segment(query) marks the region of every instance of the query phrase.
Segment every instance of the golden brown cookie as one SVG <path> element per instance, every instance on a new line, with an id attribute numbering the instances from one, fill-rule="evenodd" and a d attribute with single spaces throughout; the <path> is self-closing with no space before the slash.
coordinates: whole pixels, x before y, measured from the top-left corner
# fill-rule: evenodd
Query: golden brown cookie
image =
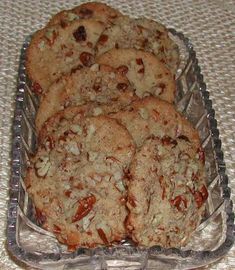
<path id="1" fill-rule="evenodd" d="M 135 90 L 136 95 L 141 98 L 146 96 L 151 95 L 158 97 L 171 103 L 174 101 L 175 93 L 176 89 L 176 85 L 174 77 L 171 73 L 161 61 L 156 58 L 153 54 L 139 50 L 133 49 L 112 49 L 104 54 L 97 58 L 97 63 L 111 66 L 115 68 L 122 74 L 126 75 L 132 86 Z"/>
<path id="2" fill-rule="evenodd" d="M 153 135 L 161 138 L 165 136 L 168 136 L 174 139 L 178 138 L 180 136 L 184 136 L 197 147 L 201 146 L 198 133 L 187 119 L 177 111 L 173 105 L 166 102 L 157 98 L 152 97 L 148 97 L 141 100 L 134 101 L 128 106 L 124 109 L 116 113 L 109 115 L 116 119 L 122 124 L 127 127 L 128 130 L 132 136 L 137 146 L 140 147 L 149 136 Z"/>
<path id="3" fill-rule="evenodd" d="M 98 245 L 107 245 L 125 238 L 126 233 L 124 223 L 127 213 L 124 199 L 126 191 L 123 181 L 125 171 L 129 165 L 135 150 L 133 141 L 127 130 L 113 119 L 103 116 L 98 116 L 86 118 L 73 119 L 68 126 L 68 129 L 59 136 L 51 137 L 50 141 L 45 140 L 40 146 L 34 158 L 31 159 L 31 164 L 27 171 L 26 180 L 27 190 L 36 208 L 36 216 L 38 220 L 44 228 L 54 233 L 59 241 L 67 245 L 72 249 L 82 246 L 87 247 L 94 247 Z"/>
<path id="4" fill-rule="evenodd" d="M 68 10 L 64 10 L 58 13 L 52 17 L 48 24 L 48 26 L 54 25 L 56 24 L 60 24 L 64 27 L 65 27 L 72 22 L 70 21 L 81 19 L 93 19 L 103 23 L 107 24 L 111 23 L 118 17 L 123 15 L 117 10 L 103 3 L 93 2 L 88 2 L 90 3 L 85 3 L 78 6 L 72 9 Z"/>
<path id="5" fill-rule="evenodd" d="M 147 246 L 159 245 L 167 248 L 172 247 L 180 247 L 188 243 L 189 237 L 200 223 L 205 207 L 204 203 L 207 198 L 207 190 L 205 182 L 205 172 L 202 148 L 198 148 L 185 137 L 181 136 L 176 139 L 166 137 L 158 138 L 153 136 L 147 139 L 135 155 L 131 165 L 128 184 L 128 199 L 127 206 L 130 212 L 127 219 L 127 227 L 133 240 L 140 245 Z"/>
<path id="6" fill-rule="evenodd" d="M 171 70 L 172 74 L 176 73 L 179 63 L 179 51 L 177 45 L 170 39 L 168 31 L 163 25 L 158 22 L 149 19 L 143 18 L 134 19 L 127 16 L 122 16 L 113 21 L 111 25 L 106 28 L 100 37 L 96 46 L 97 56 L 99 56 L 113 48 L 120 49 L 129 48 L 133 48 L 150 52 L 157 56 L 160 61 L 166 65 Z"/>
<path id="7" fill-rule="evenodd" d="M 54 114 L 59 111 L 70 106 L 75 106 L 84 104 L 91 101 L 94 101 L 101 105 L 107 104 L 107 110 L 109 107 L 109 112 L 115 112 L 129 104 L 132 101 L 137 98 L 134 94 L 134 91 L 130 85 L 125 75 L 120 74 L 113 68 L 103 65 L 95 64 L 90 67 L 85 67 L 61 78 L 61 79 L 52 84 L 48 91 L 42 99 L 36 117 L 36 129 L 39 131 L 46 120 Z"/>
<path id="8" fill-rule="evenodd" d="M 28 75 L 33 84 L 32 87 L 35 92 L 40 95 L 47 92 L 49 86 L 63 75 L 71 72 L 71 70 L 82 68 L 84 66 L 91 66 L 94 62 L 94 46 L 104 28 L 103 24 L 88 18 L 87 20 L 78 20 L 73 22 L 64 28 L 59 25 L 55 25 L 50 27 L 47 27 L 35 33 L 27 50 L 27 56 L 26 67 Z"/>

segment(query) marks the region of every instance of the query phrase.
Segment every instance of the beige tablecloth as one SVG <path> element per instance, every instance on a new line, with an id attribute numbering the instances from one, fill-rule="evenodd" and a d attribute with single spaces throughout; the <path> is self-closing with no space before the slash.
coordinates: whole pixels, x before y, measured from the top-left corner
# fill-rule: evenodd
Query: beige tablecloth
<path id="1" fill-rule="evenodd" d="M 161 21 L 168 26 L 183 32 L 192 42 L 196 51 L 200 66 L 215 109 L 222 141 L 227 171 L 229 177 L 233 201 L 235 197 L 235 139 L 235 57 L 235 1 L 209 0 L 138 0 L 112 0 L 106 2 L 120 9 L 124 13 L 131 15 L 144 15 Z M 8 183 L 10 171 L 11 127 L 14 108 L 14 100 L 16 89 L 17 70 L 19 62 L 20 49 L 26 36 L 43 26 L 49 18 L 51 14 L 55 13 L 61 9 L 73 7 L 80 1 L 66 0 L 49 1 L 43 0 L 0 0 L 0 266 L 0 270 L 22 269 L 10 259 L 5 247 L 6 237 L 5 229 L 6 225 L 8 192 Z M 210 269 L 235 269 L 235 246 L 220 262 L 208 267 Z"/>

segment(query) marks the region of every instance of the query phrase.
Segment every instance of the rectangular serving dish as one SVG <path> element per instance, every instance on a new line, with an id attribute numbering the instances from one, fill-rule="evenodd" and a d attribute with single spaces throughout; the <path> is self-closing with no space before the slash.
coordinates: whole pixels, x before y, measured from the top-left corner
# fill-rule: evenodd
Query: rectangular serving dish
<path id="1" fill-rule="evenodd" d="M 22 49 L 19 71 L 15 113 L 13 125 L 12 164 L 12 173 L 10 181 L 10 197 L 8 210 L 7 241 L 8 249 L 17 260 L 40 269 L 144 269 L 190 269 L 206 265 L 223 257 L 232 246 L 234 241 L 234 217 L 228 184 L 228 179 L 225 172 L 225 165 L 221 148 L 221 143 L 212 105 L 196 59 L 196 55 L 190 42 L 182 33 L 178 33 L 173 29 L 169 29 L 171 36 L 179 46 L 181 59 L 181 63 L 177 75 L 177 86 L 176 107 L 189 119 L 199 132 L 202 145 L 205 151 L 207 177 L 208 197 L 205 216 L 200 225 L 191 238 L 190 242 L 186 247 L 179 249 L 174 248 L 166 249 L 159 246 L 148 248 L 142 248 L 136 247 L 125 241 L 119 245 L 111 247 L 101 247 L 94 249 L 79 248 L 75 252 L 69 253 L 64 246 L 59 243 L 51 233 L 46 231 L 38 226 L 33 215 L 33 206 L 25 188 L 24 179 L 29 157 L 35 151 L 37 138 L 35 134 L 34 121 L 38 106 L 38 98 L 31 92 L 31 85 L 25 70 L 25 53 L 30 41 L 30 37 L 26 39 Z"/>

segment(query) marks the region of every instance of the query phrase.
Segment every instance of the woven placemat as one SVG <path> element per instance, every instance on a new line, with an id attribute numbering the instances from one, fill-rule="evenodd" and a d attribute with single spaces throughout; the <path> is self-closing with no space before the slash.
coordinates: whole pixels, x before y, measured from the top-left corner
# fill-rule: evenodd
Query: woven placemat
<path id="1" fill-rule="evenodd" d="M 192 42 L 196 51 L 205 81 L 211 97 L 215 111 L 221 136 L 227 170 L 232 190 L 232 197 L 235 202 L 235 124 L 235 78 L 234 74 L 235 66 L 235 23 L 235 1 L 209 0 L 161 0 L 157 1 L 149 0 L 114 0 L 105 2 L 119 9 L 124 13 L 135 16 L 143 15 L 161 21 L 166 25 L 184 33 Z M 6 227 L 8 192 L 8 183 L 10 171 L 11 128 L 14 109 L 14 100 L 16 89 L 17 72 L 19 60 L 20 50 L 26 36 L 43 26 L 52 14 L 64 8 L 70 8 L 77 5 L 79 1 L 59 0 L 55 1 L 37 0 L 0 0 L 0 7 L 0 266 L 0 270 L 23 269 L 11 260 L 6 249 Z M 235 269 L 235 246 L 225 258 L 214 264 L 205 269 Z"/>

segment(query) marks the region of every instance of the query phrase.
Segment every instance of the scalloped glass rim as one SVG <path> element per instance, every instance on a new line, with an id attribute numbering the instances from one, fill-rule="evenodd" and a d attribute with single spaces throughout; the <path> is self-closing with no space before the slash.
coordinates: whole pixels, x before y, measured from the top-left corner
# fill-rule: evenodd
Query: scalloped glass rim
<path id="1" fill-rule="evenodd" d="M 214 250 L 198 251 L 190 249 L 188 250 L 174 248 L 166 249 L 159 246 L 155 246 L 150 248 L 145 248 L 129 246 L 124 245 L 115 247 L 101 247 L 93 249 L 80 248 L 72 253 L 61 254 L 28 252 L 21 247 L 17 241 L 18 226 L 17 221 L 17 217 L 20 211 L 18 206 L 19 186 L 21 167 L 21 147 L 22 143 L 21 134 L 21 124 L 24 99 L 24 90 L 27 79 L 25 72 L 25 52 L 31 37 L 27 38 L 23 46 L 21 54 L 18 81 L 18 89 L 16 99 L 16 106 L 13 127 L 12 158 L 12 175 L 10 181 L 10 197 L 8 209 L 7 240 L 8 250 L 20 261 L 35 267 L 42 267 L 49 266 L 58 268 L 66 266 L 67 264 L 75 264 L 79 259 L 79 265 L 84 266 L 93 265 L 95 269 L 106 269 L 107 265 L 104 260 L 115 259 L 115 255 L 123 253 L 133 257 L 140 256 L 142 259 L 141 268 L 145 268 L 149 260 L 156 260 L 169 261 L 165 263 L 170 268 L 161 268 L 164 269 L 186 269 L 206 265 L 224 256 L 232 246 L 234 242 L 234 218 L 232 201 L 230 199 L 230 189 L 228 186 L 228 178 L 225 172 L 225 165 L 221 148 L 221 142 L 219 138 L 219 132 L 217 128 L 217 123 L 214 117 L 215 113 L 212 107 L 212 103 L 209 97 L 209 93 L 206 89 L 195 52 L 192 45 L 186 37 L 181 33 L 176 32 L 174 29 L 169 29 L 170 33 L 175 37 L 179 38 L 184 44 L 187 50 L 189 56 L 184 67 L 186 69 L 190 62 L 194 65 L 194 69 L 196 80 L 199 85 L 206 109 L 209 122 L 211 135 L 214 146 L 217 169 L 221 180 L 220 185 L 224 202 L 224 211 L 226 215 L 226 223 L 227 229 L 224 243 Z M 83 255 L 87 256 L 83 260 Z M 99 264 L 101 268 L 96 268 Z M 181 72 L 183 74 L 184 68 Z"/>

